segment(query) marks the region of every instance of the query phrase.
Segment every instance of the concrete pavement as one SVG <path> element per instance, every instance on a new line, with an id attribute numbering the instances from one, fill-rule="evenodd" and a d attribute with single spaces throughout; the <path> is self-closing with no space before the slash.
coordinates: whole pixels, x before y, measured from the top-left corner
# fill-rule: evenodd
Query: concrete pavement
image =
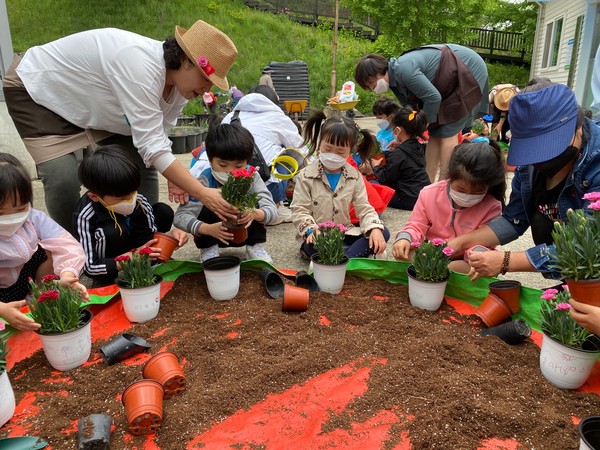
<path id="1" fill-rule="evenodd" d="M 7 152 L 15 155 L 25 164 L 33 178 L 35 208 L 46 211 L 42 182 L 37 179 L 34 163 L 25 149 L 9 116 L 4 102 L 0 102 L 0 151 Z M 273 259 L 276 266 L 296 270 L 303 270 L 307 268 L 308 262 L 300 257 L 294 241 L 294 229 L 291 223 L 287 223 L 268 227 L 266 247 Z M 402 228 L 409 216 L 409 212 L 389 208 L 382 214 L 382 218 L 393 235 Z M 542 288 L 556 284 L 545 280 L 539 273 L 511 273 L 506 278 L 519 280 L 525 285 L 533 287 Z M 174 258 L 180 259 L 197 260 L 200 254 L 191 240 L 188 244 L 175 252 Z M 530 232 L 526 234 L 516 241 L 504 246 L 505 249 L 516 251 L 525 249 L 533 245 Z M 376 132 L 377 128 L 374 117 L 363 117 L 355 119 L 360 127 Z M 160 181 L 160 200 L 168 203 L 166 181 L 163 177 L 159 177 Z M 244 258 L 245 253 L 243 248 L 237 249 L 224 249 L 221 254 L 234 254 Z M 185 167 L 189 167 L 191 155 L 186 154 L 175 156 Z M 388 256 L 392 259 L 391 252 L 392 243 L 388 243 Z"/>

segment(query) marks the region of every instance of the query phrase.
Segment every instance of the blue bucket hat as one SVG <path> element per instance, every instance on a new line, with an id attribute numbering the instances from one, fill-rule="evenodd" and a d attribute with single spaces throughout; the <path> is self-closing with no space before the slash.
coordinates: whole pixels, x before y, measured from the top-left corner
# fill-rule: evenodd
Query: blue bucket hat
<path id="1" fill-rule="evenodd" d="M 537 91 L 521 93 L 513 97 L 510 103 L 508 119 L 512 136 L 508 153 L 507 163 L 512 166 L 527 165 L 548 161 L 563 153 L 570 144 L 575 133 L 579 109 L 574 93 L 566 85 L 556 84 Z"/>

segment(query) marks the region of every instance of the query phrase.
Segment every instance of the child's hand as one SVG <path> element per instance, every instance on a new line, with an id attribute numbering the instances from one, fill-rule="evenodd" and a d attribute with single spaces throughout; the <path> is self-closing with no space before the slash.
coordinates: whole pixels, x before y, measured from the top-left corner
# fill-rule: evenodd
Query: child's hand
<path id="1" fill-rule="evenodd" d="M 318 234 L 320 230 L 316 229 L 312 229 L 312 232 L 305 237 L 305 240 L 307 244 L 314 244 L 314 236 Z"/>
<path id="2" fill-rule="evenodd" d="M 37 323 L 31 318 L 20 312 L 20 308 L 26 305 L 26 299 L 7 303 L 0 303 L 0 317 L 4 318 L 10 325 L 19 330 L 23 331 L 40 329 L 41 325 Z"/>
<path id="3" fill-rule="evenodd" d="M 241 215 L 241 217 L 236 222 L 240 225 L 244 225 L 246 229 L 247 228 L 249 227 L 256 218 L 255 211 L 248 211 Z"/>
<path id="4" fill-rule="evenodd" d="M 188 242 L 189 236 L 187 232 L 174 228 L 168 234 L 170 235 L 178 241 L 178 248 L 179 248 L 183 246 Z"/>
<path id="5" fill-rule="evenodd" d="M 410 248 L 410 242 L 406 239 L 401 239 L 395 242 L 393 246 L 392 253 L 395 259 L 407 261 L 409 258 Z"/>
<path id="6" fill-rule="evenodd" d="M 85 286 L 79 282 L 78 276 L 71 272 L 63 272 L 60 276 L 59 284 L 64 287 L 67 287 L 79 293 L 83 301 L 86 302 L 90 300 L 89 295 Z"/>
<path id="7" fill-rule="evenodd" d="M 384 160 L 382 159 L 371 159 L 371 165 L 373 168 L 382 165 Z"/>
<path id="8" fill-rule="evenodd" d="M 153 238 L 146 243 L 142 246 L 136 249 L 137 253 L 138 252 L 142 249 L 147 247 L 151 249 L 152 251 L 148 256 L 154 261 L 158 259 L 160 256 L 161 249 L 158 247 L 153 247 L 152 245 L 156 243 L 157 241 L 158 240 Z"/>
<path id="9" fill-rule="evenodd" d="M 399 145 L 399 142 L 395 139 L 394 139 L 387 145 L 387 148 L 388 150 L 392 150 Z"/>
<path id="10" fill-rule="evenodd" d="M 228 232 L 226 227 L 223 226 L 222 222 L 218 222 L 213 224 L 202 224 L 202 234 L 209 235 L 217 239 L 228 246 L 230 241 L 234 239 L 234 235 Z"/>
<path id="11" fill-rule="evenodd" d="M 381 254 L 386 248 L 387 244 L 382 233 L 381 229 L 376 228 L 371 230 L 369 237 L 369 248 L 372 248 L 374 254 Z"/>

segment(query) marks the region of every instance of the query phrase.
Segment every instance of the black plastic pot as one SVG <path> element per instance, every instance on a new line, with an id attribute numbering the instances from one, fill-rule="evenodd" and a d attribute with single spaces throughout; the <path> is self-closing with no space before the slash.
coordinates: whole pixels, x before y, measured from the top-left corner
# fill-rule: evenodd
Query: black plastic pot
<path id="1" fill-rule="evenodd" d="M 300 271 L 296 273 L 294 281 L 297 287 L 301 287 L 307 289 L 311 292 L 319 292 L 319 287 L 314 277 L 309 274 L 305 271 Z"/>
<path id="2" fill-rule="evenodd" d="M 596 450 L 600 449 L 600 416 L 591 416 L 583 419 L 579 424 L 580 446 L 580 450 Z"/>
<path id="3" fill-rule="evenodd" d="M 110 450 L 110 442 L 111 426 L 113 421 L 111 416 L 104 414 L 93 414 L 78 420 L 78 450 Z"/>
<path id="4" fill-rule="evenodd" d="M 522 342 L 530 336 L 532 331 L 528 324 L 522 319 L 519 319 L 504 323 L 494 327 L 486 329 L 482 329 L 479 334 L 482 336 L 488 336 L 493 335 L 498 337 L 510 345 L 514 345 Z"/>
<path id="5" fill-rule="evenodd" d="M 272 269 L 268 268 L 263 268 L 259 273 L 259 277 L 261 282 L 265 288 L 268 294 L 273 298 L 279 298 L 283 296 L 284 292 L 284 282 L 280 275 Z"/>
<path id="6" fill-rule="evenodd" d="M 100 349 L 104 361 L 108 366 L 124 360 L 136 354 L 150 349 L 151 345 L 143 339 L 132 334 L 124 333 L 116 337 L 102 346 Z"/>

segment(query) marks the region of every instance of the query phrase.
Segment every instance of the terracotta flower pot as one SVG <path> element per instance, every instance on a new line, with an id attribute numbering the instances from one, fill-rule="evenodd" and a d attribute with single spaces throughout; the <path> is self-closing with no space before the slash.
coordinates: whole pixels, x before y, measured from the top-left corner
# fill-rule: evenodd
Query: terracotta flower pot
<path id="1" fill-rule="evenodd" d="M 152 379 L 160 382 L 164 389 L 164 397 L 167 399 L 182 393 L 187 385 L 187 381 L 177 356 L 171 352 L 162 352 L 155 355 L 149 360 L 145 364 L 142 371 L 142 376 L 147 379 Z"/>
<path id="2" fill-rule="evenodd" d="M 596 306 L 600 306 L 600 279 L 582 280 L 574 281 L 576 280 L 567 279 L 566 281 L 572 298 L 580 302 Z"/>
<path id="3" fill-rule="evenodd" d="M 491 292 L 484 300 L 476 310 L 475 312 L 489 328 L 493 327 L 501 323 L 511 315 L 511 311 L 507 304 L 499 297 Z"/>
<path id="4" fill-rule="evenodd" d="M 163 387 L 158 381 L 145 379 L 133 383 L 126 388 L 122 395 L 122 401 L 125 407 L 128 425 L 131 433 L 135 435 L 144 435 L 151 434 L 158 430 L 162 424 L 163 414 L 163 403 L 164 391 Z"/>
<path id="5" fill-rule="evenodd" d="M 230 227 L 226 226 L 228 232 L 232 233 L 234 236 L 233 240 L 231 242 L 238 244 L 241 244 L 245 242 L 248 238 L 248 231 L 246 227 L 242 225 L 243 226 Z"/>
<path id="6" fill-rule="evenodd" d="M 501 280 L 489 284 L 489 291 L 501 298 L 508 306 L 511 310 L 513 315 L 520 310 L 520 294 L 521 284 L 519 281 L 511 280 Z"/>
<path id="7" fill-rule="evenodd" d="M 309 290 L 302 288 L 286 284 L 284 287 L 284 291 L 282 305 L 282 311 L 286 312 L 289 311 L 298 311 L 302 312 L 307 310 L 309 301 Z"/>
<path id="8" fill-rule="evenodd" d="M 154 234 L 154 239 L 157 239 L 157 242 L 152 246 L 161 248 L 160 257 L 157 259 L 161 262 L 165 262 L 170 260 L 171 256 L 177 247 L 179 242 L 174 238 L 166 234 L 158 232 Z"/>

